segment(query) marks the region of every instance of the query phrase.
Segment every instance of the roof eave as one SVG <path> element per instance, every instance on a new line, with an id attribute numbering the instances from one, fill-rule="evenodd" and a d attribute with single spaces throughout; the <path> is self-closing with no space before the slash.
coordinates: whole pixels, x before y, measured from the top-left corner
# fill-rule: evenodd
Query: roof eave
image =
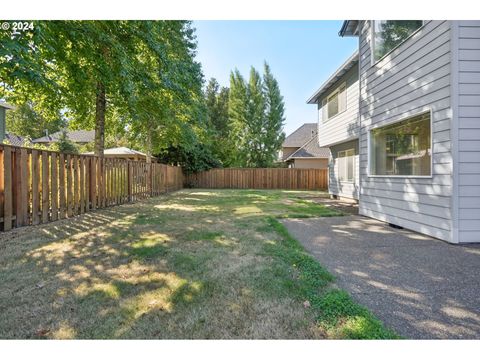
<path id="1" fill-rule="evenodd" d="M 339 32 L 339 36 L 342 37 L 350 36 L 354 37 L 359 35 L 359 20 L 345 20 L 343 23 L 341 28 Z"/>
<path id="2" fill-rule="evenodd" d="M 290 157 L 286 160 L 303 159 L 327 159 L 330 157 L 324 156 L 312 156 L 304 157 L 298 156 L 300 157 Z"/>
<path id="3" fill-rule="evenodd" d="M 337 82 L 341 79 L 341 77 L 351 69 L 358 61 L 358 50 L 356 50 L 321 86 L 307 101 L 307 104 L 316 104 L 319 97 Z"/>

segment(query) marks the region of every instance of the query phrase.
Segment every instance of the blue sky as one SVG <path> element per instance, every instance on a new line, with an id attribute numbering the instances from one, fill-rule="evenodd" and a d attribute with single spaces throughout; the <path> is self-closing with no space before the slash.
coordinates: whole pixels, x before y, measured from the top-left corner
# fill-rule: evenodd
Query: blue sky
<path id="1" fill-rule="evenodd" d="M 197 29 L 198 51 L 197 60 L 201 62 L 206 80 L 214 76 L 222 86 L 228 86 L 230 70 L 238 68 L 243 75 L 248 77 L 249 70 L 252 65 L 262 72 L 264 59 L 270 64 L 273 73 L 279 83 L 286 107 L 286 116 L 285 131 L 288 135 L 304 122 L 316 122 L 317 116 L 314 105 L 307 105 L 306 101 L 320 86 L 354 51 L 358 45 L 357 38 L 341 38 L 337 35 L 343 21 L 195 21 L 193 26 Z"/>

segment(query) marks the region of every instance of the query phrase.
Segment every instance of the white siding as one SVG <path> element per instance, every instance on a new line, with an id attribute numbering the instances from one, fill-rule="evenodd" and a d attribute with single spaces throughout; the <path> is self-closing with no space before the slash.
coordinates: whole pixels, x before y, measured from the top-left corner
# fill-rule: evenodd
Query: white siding
<path id="1" fill-rule="evenodd" d="M 358 70 L 358 65 L 355 65 L 323 96 L 318 100 L 319 124 L 318 130 L 319 138 L 319 145 L 322 147 L 326 147 L 330 145 L 358 137 L 358 117 L 359 99 Z M 322 103 L 323 99 L 329 96 L 341 83 L 346 83 L 347 88 L 346 93 L 346 110 L 327 120 L 322 119 Z"/>
<path id="2" fill-rule="evenodd" d="M 480 21 L 476 21 L 458 21 L 458 28 L 458 82 L 458 174 L 458 242 L 480 242 Z"/>
<path id="3" fill-rule="evenodd" d="M 358 147 L 358 140 L 353 140 L 330 147 L 331 155 L 329 166 L 329 192 L 330 194 L 353 199 L 358 199 L 359 187 L 359 171 L 358 166 L 359 162 Z M 339 180 L 338 167 L 338 163 L 337 159 L 339 151 L 347 150 L 351 149 L 355 149 L 354 174 L 354 182 L 342 181 Z"/>
<path id="4" fill-rule="evenodd" d="M 361 26 L 360 43 L 360 134 L 359 145 L 360 161 L 359 168 L 361 184 L 359 209 L 361 214 L 369 216 L 442 239 L 451 241 L 451 227 L 452 163 L 450 130 L 452 113 L 450 103 L 450 23 L 446 21 L 429 21 L 411 37 L 372 67 L 370 48 L 370 21 L 364 21 Z M 432 178 L 369 177 L 367 172 L 368 160 L 368 149 L 367 138 L 368 130 L 374 125 L 383 125 L 430 109 L 432 116 L 433 151 Z"/>

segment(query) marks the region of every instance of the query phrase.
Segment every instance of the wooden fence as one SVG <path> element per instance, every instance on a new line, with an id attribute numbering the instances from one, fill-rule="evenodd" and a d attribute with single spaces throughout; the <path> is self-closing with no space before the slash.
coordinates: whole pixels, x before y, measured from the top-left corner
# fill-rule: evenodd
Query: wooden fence
<path id="1" fill-rule="evenodd" d="M 84 213 L 92 210 L 134 201 L 183 188 L 183 176 L 181 168 L 161 164 L 103 158 L 84 155 L 72 155 L 49 151 L 31 149 L 0 144 L 0 230 L 6 231 L 14 227 L 44 223 Z"/>
<path id="2" fill-rule="evenodd" d="M 328 188 L 328 169 L 322 169 L 266 168 L 256 169 L 248 168 L 228 168 L 224 169 L 215 169 L 198 173 L 187 175 L 185 185 L 197 188 L 219 188 L 242 189 L 281 189 L 304 190 L 324 190 Z"/>

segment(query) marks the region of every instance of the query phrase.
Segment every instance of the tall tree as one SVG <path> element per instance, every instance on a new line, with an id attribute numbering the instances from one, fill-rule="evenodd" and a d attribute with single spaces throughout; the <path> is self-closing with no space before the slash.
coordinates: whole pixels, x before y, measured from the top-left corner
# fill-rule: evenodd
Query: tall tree
<path id="1" fill-rule="evenodd" d="M 245 124 L 248 137 L 244 148 L 246 160 L 246 166 L 251 167 L 262 167 L 266 166 L 264 159 L 265 143 L 264 144 L 265 130 L 265 99 L 264 99 L 262 79 L 259 73 L 255 69 L 254 67 L 251 67 L 247 92 L 247 115 Z"/>
<path id="2" fill-rule="evenodd" d="M 274 162 L 285 136 L 282 130 L 284 119 L 284 102 L 277 81 L 272 74 L 269 66 L 265 62 L 263 79 L 252 66 L 250 73 L 248 85 L 237 70 L 231 73 L 229 104 L 229 115 L 232 126 L 231 136 L 236 150 L 232 165 L 236 166 L 259 167 L 270 167 Z"/>
<path id="3" fill-rule="evenodd" d="M 15 103 L 25 102 L 31 94 L 43 94 L 48 101 L 46 105 L 65 114 L 71 127 L 96 128 L 95 152 L 100 156 L 103 152 L 105 133 L 128 133 L 130 142 L 150 153 L 188 140 L 192 133 L 201 134 L 205 124 L 202 88 L 202 76 L 200 64 L 194 61 L 196 45 L 194 30 L 188 21 L 40 21 L 35 23 L 34 31 L 16 35 L 6 32 L 0 32 L 0 41 L 7 46 L 0 48 L 0 84 L 3 88 L 0 97 L 7 98 Z"/>
<path id="4" fill-rule="evenodd" d="M 208 122 L 209 134 L 212 144 L 212 152 L 221 162 L 225 166 L 229 166 L 229 160 L 234 149 L 233 145 L 230 140 L 231 125 L 228 113 L 229 88 L 220 86 L 216 80 L 217 79 L 211 78 L 206 87 L 205 94 L 206 110 Z"/>
<path id="5" fill-rule="evenodd" d="M 263 86 L 263 90 L 265 101 L 265 108 L 264 141 L 264 157 L 263 159 L 265 166 L 271 166 L 277 158 L 283 142 L 285 139 L 285 134 L 283 130 L 285 119 L 284 113 L 285 111 L 284 99 L 280 92 L 278 82 L 271 72 L 270 67 L 265 61 L 264 65 Z"/>
<path id="6" fill-rule="evenodd" d="M 248 141 L 248 136 L 249 134 L 247 126 L 248 112 L 248 100 L 247 86 L 243 77 L 239 71 L 236 68 L 230 75 L 229 105 L 228 112 L 231 125 L 230 140 L 236 150 L 230 156 L 228 163 L 229 166 L 245 166 L 247 161 L 246 153 L 244 150 Z"/>
<path id="7" fill-rule="evenodd" d="M 229 130 L 228 107 L 228 103 L 229 89 L 226 87 L 220 87 L 220 86 L 215 78 L 211 78 L 206 86 L 205 95 L 206 104 L 208 120 L 209 124 L 219 135 L 224 136 L 228 135 Z"/>

